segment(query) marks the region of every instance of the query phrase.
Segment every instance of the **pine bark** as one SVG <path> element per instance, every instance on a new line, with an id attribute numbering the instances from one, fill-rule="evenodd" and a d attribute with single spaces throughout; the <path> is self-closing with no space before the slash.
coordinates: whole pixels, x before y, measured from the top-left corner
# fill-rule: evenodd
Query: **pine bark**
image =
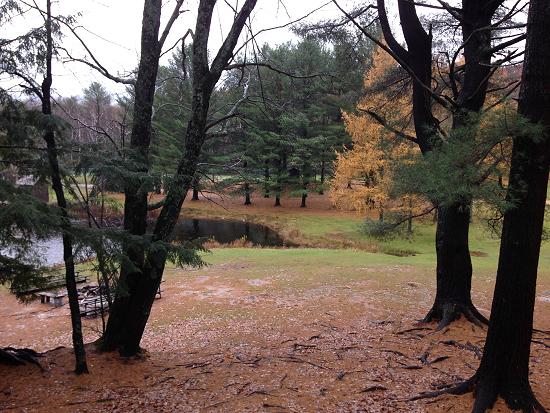
<path id="1" fill-rule="evenodd" d="M 425 318 L 425 322 L 436 320 L 440 321 L 438 328 L 442 328 L 462 315 L 474 323 L 487 322 L 484 316 L 479 313 L 472 303 L 471 294 L 472 266 L 468 243 L 470 219 L 470 205 L 457 203 L 447 206 L 438 207 L 436 238 L 436 245 L 437 265 L 436 272 L 437 282 L 436 295 L 433 306 Z"/>
<path id="2" fill-rule="evenodd" d="M 438 207 L 438 218 L 436 234 L 437 268 L 437 285 L 436 296 L 432 308 L 423 321 L 438 320 L 440 329 L 462 316 L 477 324 L 488 323 L 487 319 L 476 309 L 471 300 L 472 267 L 468 239 L 472 201 L 468 199 Z M 456 107 L 453 112 L 453 132 L 465 128 L 476 128 L 475 119 L 472 123 L 472 115 L 476 115 L 484 105 L 491 68 L 491 53 L 486 52 L 491 48 L 491 30 L 485 29 L 490 26 L 493 15 L 500 4 L 501 0 L 482 2 L 475 0 L 463 0 L 461 22 L 464 45 L 464 57 L 465 61 L 462 88 L 455 91 Z"/>
<path id="3" fill-rule="evenodd" d="M 521 136 L 514 137 L 512 158 L 507 199 L 512 205 L 505 213 L 502 233 L 497 277 L 491 312 L 491 318 L 482 360 L 475 376 L 476 390 L 475 413 L 482 412 L 491 407 L 498 396 L 502 397 L 512 409 L 520 409 L 527 412 L 544 410 L 536 400 L 529 384 L 529 360 L 532 335 L 537 273 L 546 201 L 546 194 L 549 175 L 550 143 L 550 30 L 550 3 L 546 0 L 531 0 L 528 18 L 526 50 L 518 108 L 518 112 L 534 123 L 538 123 L 545 128 L 541 136 L 536 138 Z"/>
<path id="4" fill-rule="evenodd" d="M 432 307 L 424 319 L 425 322 L 439 320 L 439 329 L 463 315 L 475 323 L 487 322 L 486 318 L 477 311 L 471 301 L 471 287 L 472 269 L 468 243 L 471 200 L 464 201 L 438 206 L 438 215 L 436 237 L 437 268 L 436 272 L 437 280 L 436 298 Z M 382 30 L 388 45 L 402 63 L 406 65 L 414 73 L 413 84 L 413 115 L 417 144 L 423 154 L 436 150 L 442 143 L 437 133 L 437 123 L 432 114 L 432 97 L 430 91 L 432 75 L 432 42 L 431 33 L 426 33 L 418 17 L 414 3 L 404 0 L 398 0 L 400 20 L 408 50 L 404 49 L 393 37 L 386 13 L 384 0 L 378 0 L 378 7 Z M 479 112 L 484 104 L 490 70 L 491 54 L 486 52 L 491 49 L 491 31 L 485 29 L 491 25 L 491 19 L 502 0 L 483 2 L 472 0 L 463 0 L 460 24 L 463 32 L 465 61 L 462 88 L 453 90 L 456 106 L 453 113 L 453 130 L 467 126 L 471 114 Z"/>

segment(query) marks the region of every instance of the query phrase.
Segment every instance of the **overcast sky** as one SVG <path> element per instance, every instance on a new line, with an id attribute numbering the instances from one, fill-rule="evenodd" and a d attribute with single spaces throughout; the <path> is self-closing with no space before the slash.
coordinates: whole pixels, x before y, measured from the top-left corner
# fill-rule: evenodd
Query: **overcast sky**
<path id="1" fill-rule="evenodd" d="M 138 63 L 139 57 L 141 24 L 143 8 L 143 0 L 53 0 L 52 12 L 56 14 L 77 16 L 78 32 L 99 60 L 112 74 L 121 76 L 134 70 Z M 283 25 L 312 13 L 305 21 L 313 22 L 330 18 L 340 17 L 341 13 L 330 0 L 258 0 L 252 15 L 252 26 L 254 34 L 260 30 Z M 74 62 L 67 63 L 55 62 L 53 69 L 54 77 L 53 88 L 61 96 L 81 95 L 82 91 L 93 81 L 98 81 L 113 93 L 124 93 L 124 86 L 106 79 L 83 64 Z M 233 20 L 233 11 L 226 3 L 242 5 L 245 0 L 219 0 L 213 15 L 209 45 L 210 50 L 214 53 L 220 45 Z M 165 49 L 171 47 L 190 28 L 194 29 L 198 0 L 185 0 L 182 8 L 187 11 L 182 14 L 172 29 L 170 35 L 165 44 Z M 28 13 L 24 18 L 14 19 L 13 24 L 0 26 L 0 38 L 12 38 L 44 23 L 38 13 Z M 288 27 L 263 32 L 257 39 L 259 44 L 267 43 L 274 45 L 296 39 Z M 70 50 L 73 57 L 86 58 L 86 52 L 70 32 L 63 38 L 63 46 Z M 390 22 L 394 27 L 394 33 L 398 39 L 402 38 L 399 28 L 395 0 L 386 0 Z M 169 18 L 175 4 L 175 0 L 163 0 L 163 24 Z M 339 4 L 347 11 L 358 5 L 358 0 L 339 0 Z M 46 0 L 35 0 L 39 6 L 45 7 Z M 423 14 L 430 13 L 432 9 L 424 8 L 418 11 Z M 166 63 L 171 53 L 162 58 L 161 63 Z M 450 0 L 449 3 L 459 5 L 460 0 Z M 505 0 L 512 3 L 516 0 Z M 0 81 L 6 87 L 5 82 Z"/>
<path id="2" fill-rule="evenodd" d="M 102 64 L 112 73 L 122 75 L 134 69 L 137 65 L 139 57 L 141 23 L 143 7 L 143 0 L 59 0 L 53 3 L 53 14 L 79 14 L 77 20 L 79 27 L 78 32 Z M 259 0 L 252 16 L 253 31 L 281 25 L 299 18 L 326 4 L 307 19 L 311 21 L 340 16 L 340 12 L 336 8 L 329 0 L 287 0 L 280 2 L 276 0 Z M 91 81 L 97 80 L 114 93 L 124 91 L 124 87 L 106 79 L 79 63 L 72 62 L 64 64 L 56 63 L 54 67 L 54 87 L 58 94 L 63 96 L 80 95 L 82 90 L 88 86 Z M 214 52 L 221 43 L 222 36 L 227 33 L 233 19 L 233 13 L 224 1 L 219 0 L 213 16 L 209 47 Z M 190 28 L 194 28 L 198 0 L 186 0 L 183 7 L 187 12 L 180 16 L 165 44 L 165 49 L 171 46 Z M 268 42 L 272 45 L 295 39 L 288 27 L 262 33 L 258 38 L 259 45 Z M 4 37 L 7 30 L 11 34 L 28 30 L 30 24 L 40 25 L 40 15 L 18 20 L 15 27 L 0 29 L 0 37 Z M 63 46 L 70 50 L 74 57 L 85 57 L 85 51 L 69 32 L 63 40 Z M 176 0 L 167 0 L 163 7 L 163 21 L 169 18 Z M 340 4 L 350 9 L 354 2 L 350 0 L 340 0 Z M 238 4 L 242 5 L 243 1 L 229 0 L 231 4 Z M 36 2 L 42 6 L 45 1 L 39 0 Z M 164 57 L 163 62 L 167 61 L 169 54 Z"/>

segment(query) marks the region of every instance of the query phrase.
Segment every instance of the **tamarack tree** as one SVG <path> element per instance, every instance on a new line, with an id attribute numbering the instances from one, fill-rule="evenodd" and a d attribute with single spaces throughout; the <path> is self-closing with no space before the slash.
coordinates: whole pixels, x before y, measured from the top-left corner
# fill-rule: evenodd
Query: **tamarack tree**
<path id="1" fill-rule="evenodd" d="M 383 116 L 388 125 L 403 136 L 408 136 L 407 117 L 407 108 L 410 104 L 409 89 L 406 84 L 407 77 L 392 58 L 383 49 L 377 48 L 372 65 L 365 74 L 364 89 L 364 96 L 357 106 L 357 113 L 343 112 L 347 132 L 352 136 L 352 147 L 337 154 L 335 165 L 335 176 L 331 183 L 331 200 L 337 208 L 351 208 L 361 212 L 376 211 L 379 215 L 379 220 L 383 220 L 385 210 L 400 215 L 412 213 L 412 197 L 401 197 L 397 199 L 391 195 L 393 177 L 392 172 L 393 164 L 408 156 L 410 152 L 417 152 L 417 147 L 407 139 L 401 139 L 366 113 L 378 107 L 378 115 Z M 415 200 L 415 205 L 420 200 Z"/>

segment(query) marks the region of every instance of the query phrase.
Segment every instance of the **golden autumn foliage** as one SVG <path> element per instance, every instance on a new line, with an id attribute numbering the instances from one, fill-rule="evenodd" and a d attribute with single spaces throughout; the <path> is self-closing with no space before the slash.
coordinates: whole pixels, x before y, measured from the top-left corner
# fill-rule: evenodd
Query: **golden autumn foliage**
<path id="1" fill-rule="evenodd" d="M 390 164 L 417 150 L 416 145 L 402 138 L 397 137 L 369 115 L 367 111 L 374 110 L 383 117 L 386 122 L 396 129 L 408 133 L 411 127 L 407 123 L 410 113 L 411 102 L 408 92 L 407 77 L 403 75 L 395 61 L 379 47 L 374 55 L 373 64 L 365 76 L 364 85 L 367 93 L 357 106 L 357 114 L 344 112 L 343 116 L 347 131 L 352 138 L 352 148 L 346 148 L 338 154 L 335 163 L 335 174 L 331 184 L 331 199 L 336 208 L 365 212 L 369 210 L 375 210 L 381 213 L 389 209 L 411 208 L 408 199 L 392 199 L 389 193 L 392 177 Z"/>
<path id="2" fill-rule="evenodd" d="M 411 117 L 412 103 L 409 77 L 386 52 L 378 48 L 373 57 L 373 63 L 365 75 L 364 84 L 365 94 L 357 106 L 354 113 L 343 112 L 346 129 L 352 139 L 352 146 L 337 154 L 334 177 L 331 184 L 331 200 L 336 208 L 364 212 L 376 210 L 382 215 L 384 211 L 411 214 L 424 210 L 429 201 L 417 195 L 400 196 L 396 198 L 392 196 L 393 180 L 393 166 L 400 162 L 410 162 L 419 151 L 417 145 L 406 138 L 415 136 Z M 460 154 L 469 163 L 476 166 L 480 182 L 497 181 L 501 183 L 507 171 L 511 147 L 501 127 L 495 127 L 506 119 L 506 113 L 515 111 L 513 99 L 505 99 L 509 84 L 514 81 L 514 74 L 499 69 L 492 77 L 484 109 L 469 132 L 451 131 L 452 114 L 439 105 L 434 104 L 433 111 L 435 116 L 443 120 L 440 125 L 443 140 L 452 139 L 465 140 L 465 146 Z M 438 85 L 440 93 L 447 93 L 443 78 L 433 84 Z M 375 119 L 369 112 L 375 112 L 380 118 Z M 500 131 L 500 136 L 494 136 L 494 131 Z M 386 126 L 380 123 L 381 118 Z"/>

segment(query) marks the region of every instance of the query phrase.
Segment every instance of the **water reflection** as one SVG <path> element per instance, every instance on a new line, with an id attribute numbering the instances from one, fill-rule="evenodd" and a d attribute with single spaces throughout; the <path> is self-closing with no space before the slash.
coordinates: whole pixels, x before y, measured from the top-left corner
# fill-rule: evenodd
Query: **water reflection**
<path id="1" fill-rule="evenodd" d="M 173 236 L 176 241 L 194 240 L 200 238 L 212 239 L 221 244 L 228 244 L 236 240 L 244 238 L 255 246 L 280 247 L 282 246 L 291 247 L 295 244 L 285 242 L 277 232 L 266 226 L 245 221 L 205 219 L 186 219 L 179 222 L 174 229 Z M 61 237 L 54 237 L 46 240 L 37 240 L 35 248 L 36 254 L 41 257 L 46 265 L 63 264 L 63 246 Z"/>
<path id="2" fill-rule="evenodd" d="M 284 241 L 277 232 L 266 226 L 245 221 L 204 219 L 188 219 L 180 221 L 174 230 L 174 239 L 178 241 L 191 240 L 199 238 L 207 238 L 212 239 L 222 244 L 227 244 L 243 238 L 257 246 L 293 246 Z"/>

